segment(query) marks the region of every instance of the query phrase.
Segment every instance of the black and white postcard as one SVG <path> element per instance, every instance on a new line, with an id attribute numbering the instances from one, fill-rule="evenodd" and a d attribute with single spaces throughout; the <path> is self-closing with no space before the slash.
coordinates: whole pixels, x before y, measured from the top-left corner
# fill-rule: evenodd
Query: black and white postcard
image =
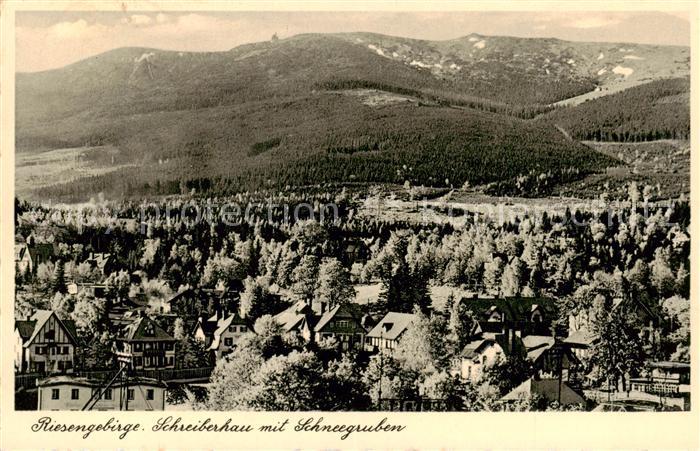
<path id="1" fill-rule="evenodd" d="M 697 312 L 691 241 L 691 150 L 697 137 L 691 123 L 691 89 L 697 91 L 694 39 L 698 18 L 696 3 L 421 3 L 52 2 L 3 2 L 2 253 L 3 448 L 43 447 L 196 448 L 695 448 L 698 444 L 697 353 Z"/>

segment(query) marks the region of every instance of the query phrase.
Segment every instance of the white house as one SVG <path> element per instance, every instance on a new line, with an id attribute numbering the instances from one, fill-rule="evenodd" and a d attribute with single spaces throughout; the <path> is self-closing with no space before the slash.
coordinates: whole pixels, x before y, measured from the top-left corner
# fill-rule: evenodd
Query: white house
<path id="1" fill-rule="evenodd" d="M 233 350 L 242 335 L 249 331 L 247 323 L 237 314 L 232 314 L 227 317 L 219 319 L 217 324 L 217 328 L 214 332 L 212 341 L 209 350 L 214 352 L 217 360 Z"/>
<path id="2" fill-rule="evenodd" d="M 486 370 L 494 366 L 506 358 L 506 351 L 496 337 L 490 334 L 483 334 L 485 335 L 466 344 L 455 363 L 453 367 L 453 374 L 459 374 L 462 379 L 474 382 L 481 380 Z"/>

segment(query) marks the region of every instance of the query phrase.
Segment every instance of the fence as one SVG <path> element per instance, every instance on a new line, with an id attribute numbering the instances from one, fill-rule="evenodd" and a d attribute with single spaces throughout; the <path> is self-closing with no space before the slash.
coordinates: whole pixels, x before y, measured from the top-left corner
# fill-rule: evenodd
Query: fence
<path id="1" fill-rule="evenodd" d="M 155 379 L 166 382 L 174 381 L 197 380 L 209 379 L 214 367 L 200 367 L 198 368 L 170 369 L 136 370 L 132 370 L 129 374 L 134 377 L 141 377 Z M 19 374 L 15 375 L 15 390 L 36 388 L 38 380 L 52 375 L 37 373 L 30 373 L 28 374 Z M 69 376 L 82 377 L 93 379 L 105 380 L 110 379 L 115 375 L 117 370 L 94 370 L 92 371 L 75 371 Z"/>

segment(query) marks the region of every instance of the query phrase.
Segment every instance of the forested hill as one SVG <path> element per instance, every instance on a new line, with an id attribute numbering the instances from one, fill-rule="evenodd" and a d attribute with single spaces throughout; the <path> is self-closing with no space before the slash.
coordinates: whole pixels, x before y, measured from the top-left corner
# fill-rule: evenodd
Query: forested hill
<path id="1" fill-rule="evenodd" d="M 575 168 L 583 174 L 603 169 L 615 161 L 563 137 L 549 120 L 522 120 L 551 109 L 548 104 L 607 85 L 658 79 L 688 72 L 688 48 L 679 47 L 567 42 L 554 39 L 527 39 L 473 35 L 449 41 L 433 42 L 362 33 L 330 35 L 307 35 L 240 46 L 227 52 L 193 53 L 137 48 L 117 49 L 56 70 L 16 75 L 17 153 L 43 156 L 52 166 L 43 171 L 36 160 L 18 162 L 18 179 L 30 166 L 31 188 L 43 196 L 79 200 L 100 191 L 117 196 L 173 193 L 189 181 L 198 180 L 196 186 L 216 186 L 229 191 L 323 182 L 406 182 L 440 186 L 494 182 L 522 174 L 554 172 Z M 68 156 L 80 162 L 80 172 L 57 168 L 55 162 Z M 69 148 L 90 149 L 56 154 L 50 152 Z"/>
<path id="2" fill-rule="evenodd" d="M 574 107 L 557 109 L 541 118 L 542 121 L 559 125 L 577 140 L 589 140 L 615 142 L 635 142 L 665 139 L 688 139 L 690 132 L 690 82 L 688 78 L 676 78 L 655 81 L 633 87 L 624 91 L 589 101 Z"/>

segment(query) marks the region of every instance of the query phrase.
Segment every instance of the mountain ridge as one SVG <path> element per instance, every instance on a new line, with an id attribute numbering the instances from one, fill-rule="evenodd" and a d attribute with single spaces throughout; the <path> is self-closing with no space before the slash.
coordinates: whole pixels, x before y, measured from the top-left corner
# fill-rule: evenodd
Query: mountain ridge
<path id="1" fill-rule="evenodd" d="M 523 173 L 567 170 L 575 166 L 583 174 L 617 163 L 578 143 L 565 140 L 549 120 L 530 122 L 522 120 L 550 110 L 551 103 L 609 86 L 664 78 L 676 69 L 683 75 L 684 50 L 665 53 L 657 46 L 584 44 L 545 38 L 524 39 L 467 35 L 458 40 L 426 41 L 364 33 L 308 34 L 239 46 L 225 52 L 178 52 L 136 47 L 115 49 L 56 70 L 17 75 L 17 148 L 19 153 L 108 145 L 111 164 L 88 172 L 94 189 L 112 191 L 120 195 L 151 190 L 157 179 L 159 187 L 188 178 L 220 180 L 225 190 L 247 189 L 275 184 L 355 181 L 444 185 L 494 182 Z M 76 187 L 77 181 L 45 180 L 39 184 L 73 197 L 88 189 Z M 611 69 L 601 76 L 590 75 L 602 63 Z M 613 66 L 625 63 L 631 73 L 614 73 Z M 279 168 L 278 162 L 289 163 L 289 169 Z M 446 154 L 455 161 L 451 166 L 444 158 Z M 679 61 L 677 66 L 668 66 L 667 61 Z M 148 169 L 133 170 L 139 163 Z"/>

